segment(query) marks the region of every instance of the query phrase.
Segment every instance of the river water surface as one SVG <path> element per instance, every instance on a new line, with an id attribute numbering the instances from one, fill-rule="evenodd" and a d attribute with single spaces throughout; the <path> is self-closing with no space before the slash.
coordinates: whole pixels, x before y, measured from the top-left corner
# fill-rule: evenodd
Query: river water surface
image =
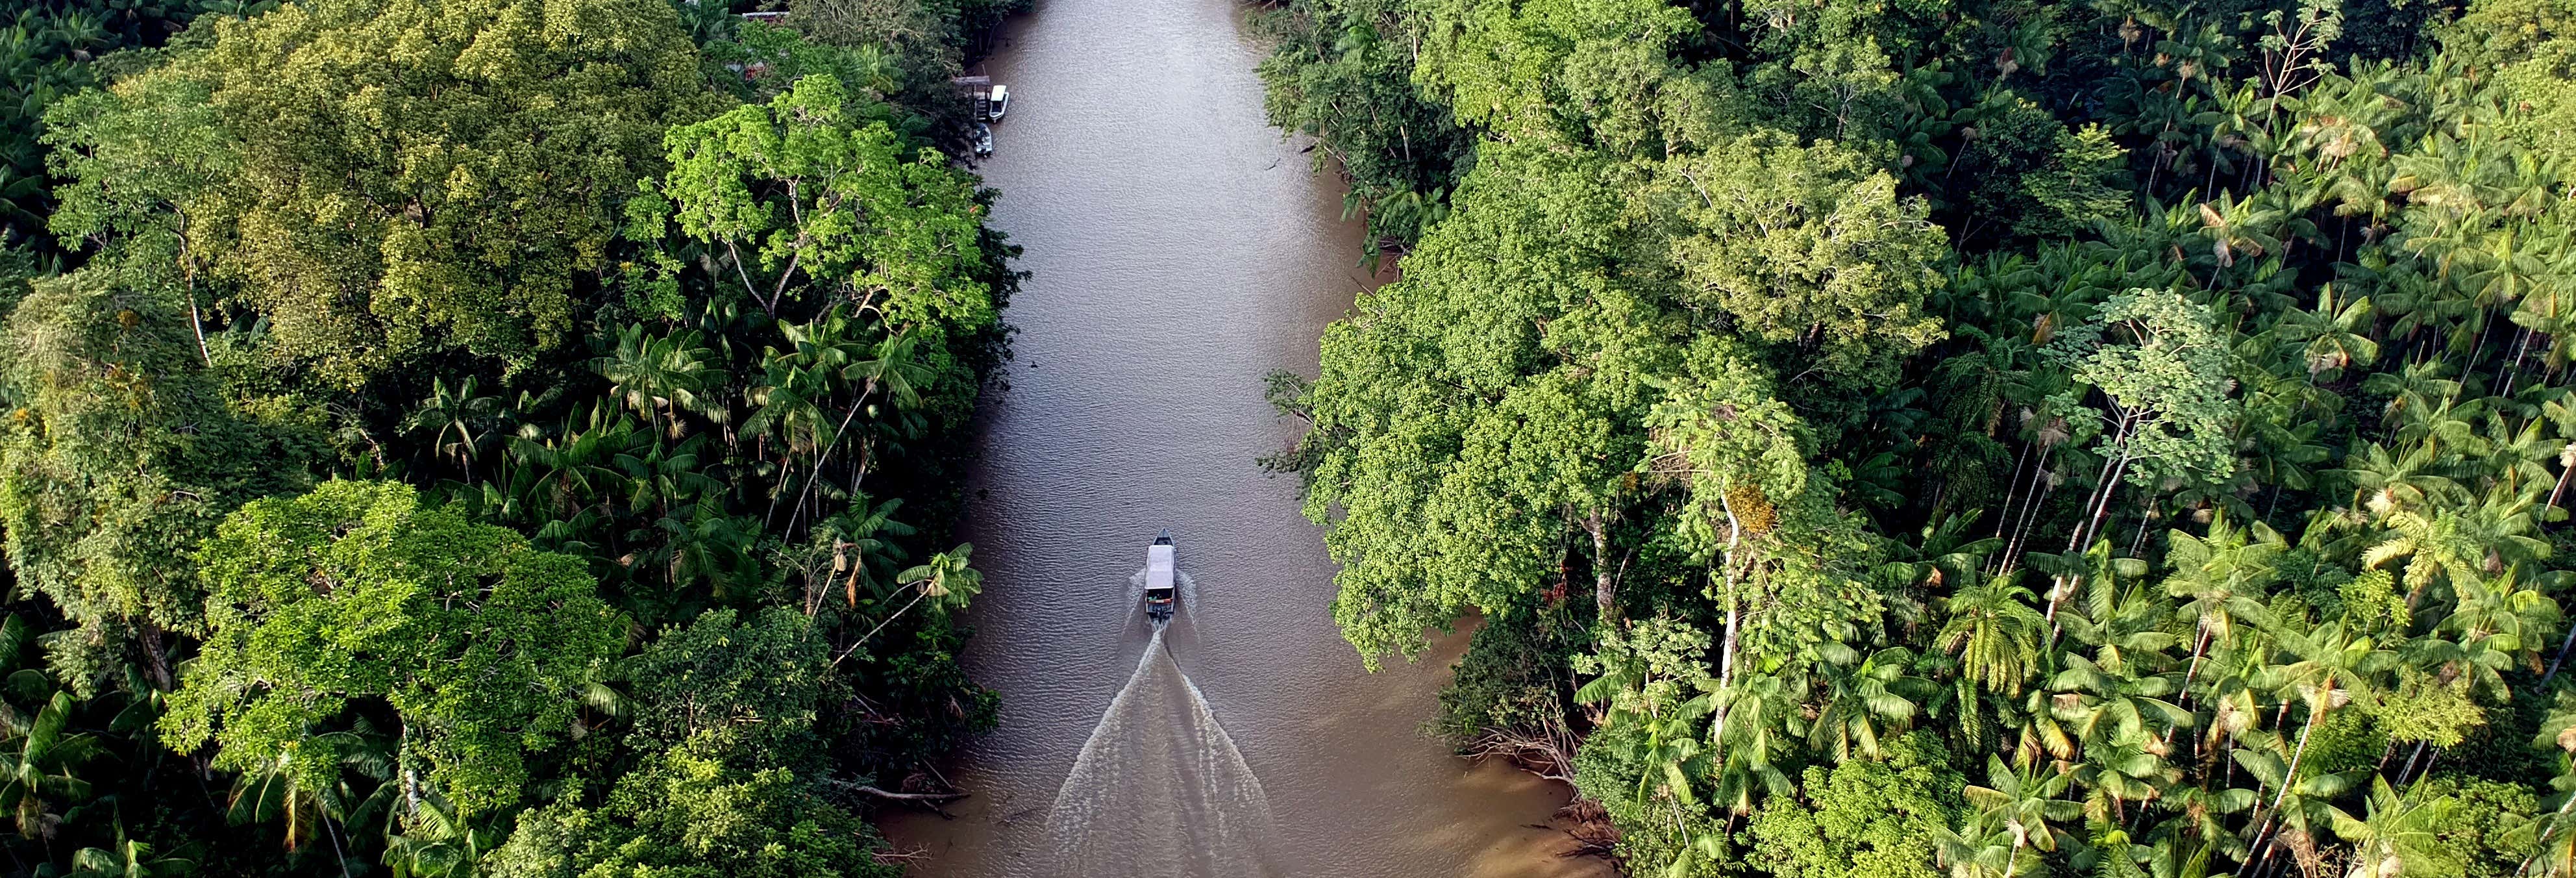
<path id="1" fill-rule="evenodd" d="M 1565 792 L 1505 767 L 1463 763 L 1422 732 L 1459 643 L 1371 676 L 1331 623 L 1332 571 L 1315 528 L 1297 515 L 1294 478 L 1266 478 L 1253 461 L 1296 435 L 1261 401 L 1262 376 L 1283 368 L 1313 375 L 1318 334 L 1371 280 L 1355 266 L 1360 229 L 1339 219 L 1340 187 L 1263 121 L 1258 46 L 1243 33 L 1235 0 L 1040 0 L 1040 9 L 1015 21 L 988 71 L 1014 98 L 982 174 L 1004 193 L 992 221 L 1026 251 L 1019 265 L 1033 274 L 1009 310 L 1018 358 L 985 405 L 984 449 L 966 529 L 987 582 L 971 613 L 970 671 L 1004 697 L 1002 726 L 964 754 L 948 777 L 974 795 L 938 815 L 896 814 L 885 827 L 900 847 L 921 851 L 914 875 L 1007 878 L 1237 878 L 1252 870 L 1312 878 L 1604 875 L 1598 861 L 1557 858 L 1565 837 L 1542 826 Z M 1128 582 L 1154 532 L 1169 527 L 1198 592 L 1157 646 L 1130 601 Z M 1068 831 L 1088 841 L 1078 863 L 1062 849 Z"/>

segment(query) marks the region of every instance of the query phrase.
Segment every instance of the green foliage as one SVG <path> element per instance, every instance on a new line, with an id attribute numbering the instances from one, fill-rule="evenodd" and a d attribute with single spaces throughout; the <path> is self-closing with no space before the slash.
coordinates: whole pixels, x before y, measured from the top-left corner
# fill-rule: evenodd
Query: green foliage
<path id="1" fill-rule="evenodd" d="M 2449 799 L 2457 803 L 2448 820 L 2435 830 L 2444 861 L 2460 864 L 2460 878 L 2502 878 L 2516 871 L 2531 850 L 2510 840 L 2510 831 L 2539 811 L 2539 801 L 2528 787 L 2517 784 L 2499 783 L 2451 774 L 2438 774 L 2425 778 L 2412 794 L 2433 799 Z"/>
<path id="2" fill-rule="evenodd" d="M 514 866 L 598 874 L 673 874 L 673 869 L 886 875 L 860 802 L 870 777 L 892 785 L 995 721 L 997 699 L 961 671 L 958 611 L 977 590 L 966 549 L 930 552 L 956 502 L 957 437 L 1003 338 L 995 314 L 1015 282 L 1001 238 L 980 224 L 992 194 L 927 147 L 964 131 L 952 78 L 967 32 L 1010 4 L 914 5 L 830 44 L 693 5 L 686 23 L 650 0 L 342 0 L 289 6 L 216 0 L 213 14 L 167 48 L 98 62 L 107 90 L 35 95 L 0 112 L 10 150 L 50 104 L 49 154 L 6 158 L 61 175 L 59 210 L 5 218 L 17 230 L 51 226 L 66 251 L 5 250 L 0 305 L 11 311 L 0 367 L 0 516 L 20 620 L 0 628 L 0 747 L 17 765 L 10 858 L 21 874 L 462 875 Z M 791 206 L 782 180 L 747 174 L 730 209 L 821 215 L 829 245 L 876 260 L 791 269 L 730 262 L 714 240 L 665 235 L 671 150 L 739 100 L 795 100 L 785 83 L 836 91 L 837 186 Z M 119 2 L 106 45 L 151 45 L 195 8 Z M 495 854 L 518 830 L 560 813 L 601 845 L 541 844 L 542 857 Z M 735 279 L 759 269 L 777 312 L 746 311 Z M 44 13 L 78 25 L 90 4 L 70 1 Z M 315 473 L 385 479 L 312 488 Z M 829 3 L 798 10 L 800 23 L 830 24 Z"/>
<path id="3" fill-rule="evenodd" d="M 977 272 L 983 267 L 975 187 L 934 151 L 911 152 L 883 122 L 855 128 L 847 112 L 851 98 L 835 77 L 813 76 L 800 80 L 765 106 L 745 105 L 714 119 L 674 128 L 665 139 L 671 171 L 629 210 L 639 227 L 657 232 L 665 209 L 686 236 L 726 248 L 748 271 L 756 262 L 761 278 L 741 277 L 741 292 L 774 315 L 791 291 L 819 282 L 829 294 L 846 297 L 862 311 L 875 307 L 896 325 L 926 325 L 971 333 L 994 322 L 992 293 Z"/>
<path id="4" fill-rule="evenodd" d="M 634 181 L 657 168 L 662 130 L 709 111 L 693 50 L 665 4 L 639 0 L 546 4 L 522 0 L 335 0 L 217 24 L 210 42 L 55 112 L 49 137 L 75 190 L 66 203 L 101 205 L 67 217 L 67 235 L 115 226 L 126 176 L 166 148 L 166 166 L 196 171 L 145 190 L 153 200 L 174 203 L 233 300 L 267 318 L 276 353 L 351 386 L 424 351 L 457 350 L 519 364 L 566 339 L 592 294 L 584 277 L 603 269 Z"/>
<path id="5" fill-rule="evenodd" d="M 1409 47 L 1418 36 L 1402 2 L 1311 0 L 1287 4 L 1261 22 L 1277 42 L 1259 69 L 1266 85 L 1265 108 L 1274 126 L 1317 138 L 1316 168 L 1333 163 L 1350 182 L 1345 214 L 1366 210 L 1374 248 L 1387 242 L 1408 245 L 1446 213 L 1445 195 L 1456 184 L 1473 144 L 1445 110 L 1422 95 L 1411 79 Z"/>
<path id="6" fill-rule="evenodd" d="M 1748 827 L 1752 845 L 1745 860 L 1777 878 L 1826 878 L 1845 875 L 1878 878 L 1934 878 L 1942 873 L 1935 868 L 1933 841 L 1965 811 L 1958 791 L 1966 784 L 1938 737 L 1924 730 L 1889 740 L 1883 760 L 1850 760 L 1837 765 L 1808 767 L 1802 780 L 1803 802 L 1776 801 L 1758 809 Z"/>
<path id="7" fill-rule="evenodd" d="M 2228 396 L 2230 380 L 2222 343 L 2205 313 L 2176 294 L 2134 290 L 2105 300 L 2099 314 L 2107 341 L 2094 345 L 2084 327 L 2061 336 L 2052 351 L 2074 362 L 2072 378 L 2080 385 L 2098 389 L 2110 406 L 2093 424 L 2078 427 L 2078 435 L 2095 435 L 2097 454 L 2122 461 L 2113 474 L 2141 487 L 2155 488 L 2169 482 L 2220 481 L 2232 474 L 2233 458 L 2225 440 L 2237 414 Z"/>
<path id="8" fill-rule="evenodd" d="M 1313 426 L 1287 455 L 1342 570 L 1337 619 L 1365 657 L 1419 643 L 1417 633 L 1482 609 L 1480 643 L 1513 644 L 1580 584 L 1595 587 L 1590 644 L 1574 643 L 1577 707 L 1561 708 L 1577 789 L 1607 810 L 1630 874 L 1899 872 L 1973 878 L 2315 874 L 2576 874 L 2576 824 L 2524 799 L 2565 742 L 2539 715 L 2565 661 L 2560 524 L 2576 431 L 2563 368 L 2576 348 L 2576 290 L 2564 268 L 2570 14 L 2549 2 L 2481 1 L 2455 22 L 2420 4 L 2225 3 L 1495 3 L 1300 6 L 1268 71 L 1280 119 L 1444 105 L 1474 143 L 1469 170 L 1390 283 L 1325 332 L 1319 377 L 1278 382 L 1273 397 Z M 1924 738 L 1992 759 L 1954 811 L 1887 807 L 1880 787 L 1832 804 L 1898 742 Z M 1546 719 L 1502 710 L 1449 714 L 1453 740 L 1521 740 Z M 1347 117 L 1308 129 L 1333 149 L 1381 143 L 1388 126 Z M 1936 814 L 1880 834 L 1907 852 L 1869 861 L 1857 827 L 1895 811 Z M 2484 778 L 2493 788 L 2415 786 L 2430 764 Z M 1752 814 L 1742 863 L 1709 826 Z M 1471 661 L 1478 704 L 1495 675 Z"/>
<path id="9" fill-rule="evenodd" d="M 710 610 L 683 627 L 673 627 L 625 664 L 622 676 L 634 687 L 637 704 L 631 719 L 634 734 L 671 746 L 704 734 L 723 733 L 789 739 L 811 733 L 822 693 L 827 647 L 808 619 L 786 607 L 768 607 L 745 621 L 732 609 Z"/>
<path id="10" fill-rule="evenodd" d="M 1626 153 L 1671 140 L 1690 141 L 1705 131 L 1691 131 L 1722 101 L 1726 86 L 1673 64 L 1666 53 L 1674 41 L 1695 28 L 1688 11 L 1653 0 L 1543 0 L 1524 4 L 1483 0 L 1442 0 L 1422 6 L 1439 25 L 1425 29 L 1412 75 L 1428 94 L 1446 104 L 1462 123 L 1480 126 L 1508 139 L 1595 143 Z"/>
<path id="11" fill-rule="evenodd" d="M 215 741 L 214 765 L 234 771 L 279 763 L 301 786 L 319 788 L 344 754 L 312 736 L 368 712 L 388 710 L 396 723 L 407 797 L 434 790 L 464 814 L 513 805 L 525 791 L 527 754 L 555 745 L 569 729 L 584 685 L 597 678 L 623 642 L 625 622 L 598 599 L 577 558 L 533 550 L 519 535 L 420 505 L 413 490 L 400 484 L 332 481 L 301 497 L 257 499 L 229 517 L 196 554 L 207 595 L 204 651 L 187 669 L 159 726 L 170 745 L 188 752 Z M 421 788 L 412 786 L 413 761 L 426 768 Z"/>
<path id="12" fill-rule="evenodd" d="M 754 769 L 738 766 L 739 746 L 720 732 L 701 732 L 648 758 L 646 764 L 624 776 L 601 808 L 555 804 L 524 813 L 511 837 L 481 863 L 480 870 L 497 878 L 677 878 L 847 876 L 896 878 L 902 869 L 879 862 L 868 852 L 879 840 L 873 828 L 850 812 L 828 801 L 790 771 L 778 768 Z"/>
<path id="13" fill-rule="evenodd" d="M 1559 618 L 1523 625 L 1515 618 L 1478 626 L 1440 697 L 1440 711 L 1430 727 L 1462 752 L 1502 755 L 1547 772 L 1570 773 L 1574 745 L 1566 714 L 1576 675 L 1571 663 L 1582 632 L 1559 610 L 1538 610 Z"/>
<path id="14" fill-rule="evenodd" d="M 2046 170 L 2025 175 L 2021 183 L 2029 196 L 2054 215 L 2027 216 L 2016 221 L 2016 231 L 2026 234 L 2067 235 L 2088 228 L 2091 224 L 2125 217 L 2131 206 L 2131 195 L 2125 180 L 2128 152 L 2114 141 L 2109 131 L 2095 124 L 2079 129 L 2057 131 L 2053 161 Z"/>
<path id="15" fill-rule="evenodd" d="M 1827 142 L 1804 147 L 1773 131 L 1734 140 L 1674 169 L 1696 198 L 1688 213 L 1695 233 L 1677 242 L 1675 256 L 1684 267 L 1688 303 L 1718 308 L 1732 316 L 1734 331 L 1787 350 L 1785 373 L 1799 380 L 1811 374 L 1835 386 L 1886 382 L 1901 358 L 1942 338 L 1939 321 L 1920 312 L 1925 294 L 1935 285 L 1943 240 L 1939 229 L 1924 220 L 1923 204 L 1898 196 L 1895 177 L 1875 168 L 1860 154 Z"/>
<path id="16" fill-rule="evenodd" d="M 46 156 L 41 140 L 49 106 L 97 83 L 106 57 L 124 50 L 158 46 L 203 13 L 239 14 L 263 11 L 276 5 L 275 0 L 34 0 L 13 5 L 14 17 L 0 22 L 0 246 L 42 246 L 49 205 Z"/>
<path id="17" fill-rule="evenodd" d="M 204 367 L 177 293 L 152 272 L 102 264 L 65 276 L 41 280 L 11 314 L 4 358 L 8 415 L 0 457 L 0 525 L 5 525 L 9 561 L 20 581 L 46 596 L 80 630 L 51 639 L 56 667 L 84 694 L 112 671 L 118 654 L 137 647 L 156 678 L 167 683 L 173 647 L 156 632 L 203 633 L 206 620 L 190 552 L 234 506 L 254 497 L 301 488 L 304 467 L 319 445 L 310 424 L 264 422 L 235 412 L 221 380 Z"/>

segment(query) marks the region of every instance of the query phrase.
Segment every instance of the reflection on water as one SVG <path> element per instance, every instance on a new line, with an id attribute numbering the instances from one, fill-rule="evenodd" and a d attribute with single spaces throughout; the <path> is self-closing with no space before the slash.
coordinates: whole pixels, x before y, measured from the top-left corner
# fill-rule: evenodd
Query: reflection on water
<path id="1" fill-rule="evenodd" d="M 1127 684 L 1121 689 L 1083 747 L 1050 812 L 1046 827 L 1058 875 L 1070 878 L 1110 875 L 1146 875 L 1179 878 L 1271 878 L 1280 874 L 1268 849 L 1278 832 L 1263 786 L 1216 718 L 1204 696 L 1175 663 L 1158 628 Z"/>

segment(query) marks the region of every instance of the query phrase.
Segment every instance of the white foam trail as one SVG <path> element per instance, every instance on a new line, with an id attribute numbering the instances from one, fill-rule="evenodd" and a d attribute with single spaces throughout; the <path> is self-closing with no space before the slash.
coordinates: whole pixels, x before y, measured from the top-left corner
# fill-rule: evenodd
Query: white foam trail
<path id="1" fill-rule="evenodd" d="M 1080 753 L 1053 806 L 1046 825 L 1058 875 L 1088 878 L 1274 878 L 1281 874 L 1272 847 L 1276 828 L 1263 788 L 1193 682 L 1180 672 L 1157 629 L 1131 678 L 1115 698 Z"/>

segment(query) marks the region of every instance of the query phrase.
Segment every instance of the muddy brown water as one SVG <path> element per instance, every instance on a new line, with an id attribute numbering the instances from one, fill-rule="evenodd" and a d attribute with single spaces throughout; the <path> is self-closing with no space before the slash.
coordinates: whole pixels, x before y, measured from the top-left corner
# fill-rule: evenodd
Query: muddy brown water
<path id="1" fill-rule="evenodd" d="M 1559 858 L 1566 836 L 1541 826 L 1567 797 L 1564 789 L 1501 766 L 1464 763 L 1422 732 L 1460 644 L 1454 637 L 1421 661 L 1368 674 L 1331 622 L 1332 571 L 1316 528 L 1298 516 L 1295 480 L 1265 476 L 1253 461 L 1296 435 L 1261 399 L 1262 377 L 1279 368 L 1313 374 L 1318 334 L 1372 280 L 1356 265 L 1360 228 L 1340 219 L 1340 186 L 1263 120 L 1258 44 L 1245 32 L 1234 0 L 1041 0 L 1038 11 L 1009 23 L 1004 46 L 985 69 L 1014 99 L 981 172 L 1004 193 L 992 220 L 1026 250 L 1019 265 L 1033 274 L 1007 314 L 1020 331 L 1006 386 L 988 397 L 967 533 L 986 578 L 965 663 L 1003 698 L 1002 726 L 958 757 L 946 775 L 973 795 L 939 815 L 893 814 L 884 825 L 920 876 L 1142 878 L 1235 878 L 1241 851 L 1192 850 L 1238 844 L 1249 816 L 1200 812 L 1225 797 L 1151 787 L 1215 763 L 1190 723 L 1212 718 L 1258 784 L 1275 872 L 1310 878 L 1609 875 L 1597 860 Z M 1130 605 L 1127 581 L 1154 532 L 1170 527 L 1199 595 L 1167 632 L 1168 657 L 1146 655 L 1151 632 Z M 1105 735 L 1068 798 L 1090 808 L 1056 822 L 1140 850 L 1132 862 L 1073 866 L 1049 831 L 1050 812 L 1095 730 Z M 1147 682 L 1115 713 L 1111 704 L 1132 679 Z M 1183 679 L 1140 660 L 1168 661 Z M 1193 824 L 1224 818 L 1223 833 Z"/>

